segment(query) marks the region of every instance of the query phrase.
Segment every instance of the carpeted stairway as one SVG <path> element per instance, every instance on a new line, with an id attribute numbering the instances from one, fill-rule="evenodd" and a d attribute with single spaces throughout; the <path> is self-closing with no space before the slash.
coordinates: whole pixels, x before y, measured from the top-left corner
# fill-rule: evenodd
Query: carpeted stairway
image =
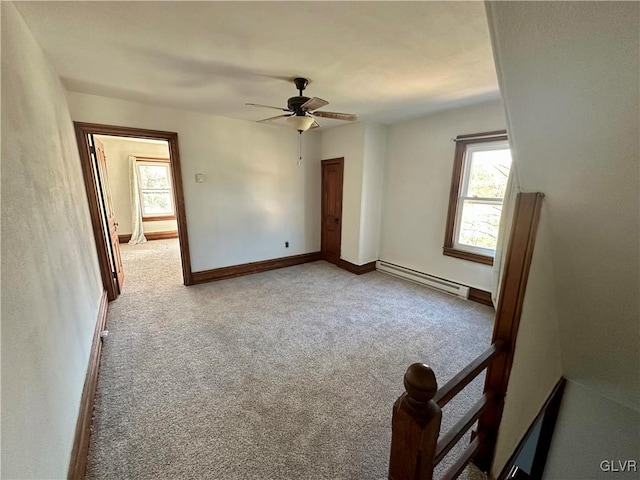
<path id="1" fill-rule="evenodd" d="M 109 306 L 108 323 L 109 335 L 104 345 L 89 458 L 87 479 L 386 479 L 389 452 L 391 412 L 394 400 L 403 392 L 402 377 L 408 365 L 419 360 L 430 364 L 442 385 L 490 344 L 494 310 L 376 272 L 357 276 L 322 261 L 193 287 L 183 287 L 177 240 L 162 240 L 136 246 L 122 245 L 125 279 L 124 294 Z M 443 432 L 482 394 L 482 379 L 477 379 L 444 409 Z M 470 467 L 461 478 L 478 479 L 487 477 Z M 451 453 L 442 463 L 451 463 Z"/>

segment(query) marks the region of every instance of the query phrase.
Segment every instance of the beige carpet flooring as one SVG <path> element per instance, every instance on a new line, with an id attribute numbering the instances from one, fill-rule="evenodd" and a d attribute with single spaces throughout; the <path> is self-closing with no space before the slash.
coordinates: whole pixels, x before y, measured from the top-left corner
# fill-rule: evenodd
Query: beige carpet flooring
<path id="1" fill-rule="evenodd" d="M 103 349 L 87 473 L 87 479 L 382 479 L 387 477 L 392 404 L 403 391 L 402 379 L 407 366 L 420 360 L 431 365 L 442 385 L 489 345 L 494 310 L 377 272 L 356 276 L 327 263 L 318 262 L 192 287 L 183 287 L 177 240 L 162 240 L 137 246 L 121 245 L 126 280 L 123 295 L 109 306 L 107 327 L 110 332 Z M 443 431 L 453 424 L 482 393 L 482 379 L 477 379 L 444 409 Z M 462 478 L 484 478 L 477 470 L 468 468 Z"/>

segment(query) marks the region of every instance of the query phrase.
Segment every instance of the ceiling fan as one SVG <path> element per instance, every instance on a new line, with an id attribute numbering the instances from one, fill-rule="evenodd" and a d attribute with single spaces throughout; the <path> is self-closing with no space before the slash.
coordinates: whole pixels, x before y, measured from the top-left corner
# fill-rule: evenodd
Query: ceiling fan
<path id="1" fill-rule="evenodd" d="M 246 105 L 280 110 L 288 113 L 260 120 L 258 122 L 268 122 L 282 118 L 286 118 L 288 123 L 301 133 L 311 128 L 316 128 L 320 126 L 314 117 L 319 117 L 335 119 L 347 121 L 353 121 L 357 120 L 357 116 L 353 114 L 319 111 L 315 111 L 329 104 L 329 102 L 317 97 L 312 98 L 303 96 L 303 92 L 309 83 L 308 79 L 299 77 L 292 80 L 299 92 L 299 95 L 289 98 L 287 102 L 287 108 L 284 108 L 252 103 L 247 103 Z"/>

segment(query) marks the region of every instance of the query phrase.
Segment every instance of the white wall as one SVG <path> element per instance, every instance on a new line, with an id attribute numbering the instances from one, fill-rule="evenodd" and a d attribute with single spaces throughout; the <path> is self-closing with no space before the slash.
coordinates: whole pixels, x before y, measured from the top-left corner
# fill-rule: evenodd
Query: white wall
<path id="1" fill-rule="evenodd" d="M 164 141 L 156 143 L 123 137 L 96 135 L 95 137 L 103 143 L 105 150 L 107 168 L 113 208 L 118 226 L 118 235 L 132 234 L 132 222 L 129 163 L 128 159 L 129 155 L 145 157 L 169 158 L 168 142 Z M 177 231 L 177 220 L 162 220 L 160 221 L 143 221 L 144 233 L 173 231 Z"/>
<path id="2" fill-rule="evenodd" d="M 197 271 L 317 251 L 320 247 L 320 133 L 307 131 L 303 136 L 303 163 L 298 167 L 298 133 L 286 127 L 263 124 L 159 107 L 127 101 L 70 92 L 68 98 L 72 118 L 77 121 L 178 132 L 192 269 Z M 205 175 L 205 184 L 194 183 L 197 172 Z M 285 241 L 290 241 L 290 248 L 285 248 Z"/>
<path id="3" fill-rule="evenodd" d="M 341 254 L 341 258 L 353 264 L 360 265 L 360 243 L 362 188 L 362 175 L 364 158 L 366 123 L 358 122 L 340 127 L 329 129 L 322 132 L 321 151 L 322 160 L 344 157 L 343 198 Z"/>
<path id="4" fill-rule="evenodd" d="M 637 480 L 640 476 L 638 470 L 632 470 L 613 472 L 602 471 L 600 465 L 603 460 L 620 461 L 633 460 L 640 464 L 640 436 L 638 430 L 640 423 L 640 412 L 628 408 L 601 396 L 598 392 L 570 380 L 566 386 L 556 427 L 556 433 L 553 438 L 550 453 L 544 473 L 544 478 L 551 480 L 578 480 L 593 479 L 604 480 L 613 478 L 617 480 L 632 479 Z M 616 468 L 621 469 L 619 464 L 615 463 Z"/>
<path id="5" fill-rule="evenodd" d="M 2 289 L 2 443 L 1 450 L 2 478 L 66 478 L 82 392 L 102 288 L 76 141 L 62 85 L 13 4 L 2 2 L 2 163 L 1 261 Z"/>
<path id="6" fill-rule="evenodd" d="M 358 122 L 354 124 L 349 124 L 324 131 L 322 135 L 322 159 L 344 158 L 343 198 L 341 258 L 355 265 L 361 265 L 377 260 L 379 255 L 379 245 L 381 214 L 384 157 L 386 141 L 386 127 L 375 123 Z"/>
<path id="7" fill-rule="evenodd" d="M 449 110 L 388 126 L 386 165 L 380 252 L 380 259 L 486 291 L 491 291 L 492 270 L 489 266 L 442 255 L 455 148 L 455 144 L 450 140 L 459 135 L 505 129 L 507 125 L 501 101 L 493 101 L 468 107 Z"/>
<path id="8" fill-rule="evenodd" d="M 361 217 L 359 253 L 359 265 L 378 260 L 379 256 L 379 250 L 382 207 L 384 166 L 386 151 L 386 126 L 372 123 L 367 123 L 365 132 L 362 180 Z"/>
<path id="9" fill-rule="evenodd" d="M 515 358 L 506 395 L 502 421 L 498 438 L 494 464 L 496 476 L 504 466 L 544 404 L 563 372 L 562 367 L 553 271 L 554 267 L 551 256 L 552 242 L 549 230 L 547 204 L 543 203 L 536 241 L 519 328 L 515 351 Z"/>
<path id="10" fill-rule="evenodd" d="M 640 262 L 638 246 L 640 237 L 639 172 L 639 28 L 639 5 L 635 2 L 488 2 L 487 10 L 499 80 L 509 119 L 509 128 L 523 190 L 545 192 L 545 230 L 539 233 L 537 245 L 544 245 L 544 258 L 536 252 L 529 281 L 541 287 L 528 289 L 525 303 L 529 306 L 519 334 L 494 469 L 497 474 L 512 445 L 517 442 L 532 419 L 532 408 L 522 410 L 523 404 L 540 404 L 547 395 L 550 376 L 547 361 L 534 352 L 559 339 L 562 373 L 606 401 L 593 401 L 589 416 L 582 418 L 581 449 L 569 449 L 554 441 L 551 458 L 563 458 L 568 465 L 591 465 L 587 478 L 597 478 L 600 473 L 590 457 L 604 434 L 593 417 L 604 415 L 617 404 L 637 412 L 640 408 L 640 350 L 639 319 Z M 620 430 L 618 440 L 632 446 L 638 439 L 638 416 L 627 415 L 625 420 L 634 425 L 633 431 Z M 576 418 L 576 412 L 588 410 L 566 401 L 560 415 Z M 557 438 L 570 436 L 570 423 L 558 423 Z M 556 318 L 557 328 L 550 324 L 550 315 Z M 626 451 L 601 453 L 625 455 Z"/>

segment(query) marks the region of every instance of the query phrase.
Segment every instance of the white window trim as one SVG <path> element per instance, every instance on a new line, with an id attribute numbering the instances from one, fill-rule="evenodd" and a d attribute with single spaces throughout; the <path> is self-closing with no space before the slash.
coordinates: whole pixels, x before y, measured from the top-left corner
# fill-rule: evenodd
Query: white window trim
<path id="1" fill-rule="evenodd" d="M 482 203 L 496 205 L 502 205 L 504 198 L 494 198 L 472 197 L 467 196 L 471 164 L 468 160 L 474 152 L 482 151 L 505 150 L 509 150 L 510 146 L 507 140 L 501 140 L 494 142 L 488 142 L 470 145 L 467 146 L 463 162 L 463 174 L 456 206 L 456 214 L 454 227 L 453 248 L 457 250 L 493 257 L 495 257 L 495 249 L 490 249 L 459 243 L 459 238 L 464 201 L 472 201 L 476 203 Z"/>
<path id="2" fill-rule="evenodd" d="M 160 161 L 154 161 L 136 160 L 136 167 L 138 170 L 138 177 L 139 191 L 143 220 L 146 218 L 161 217 L 167 217 L 168 220 L 176 216 L 172 178 L 171 173 L 170 162 Z M 169 187 L 169 193 L 171 205 L 171 213 L 150 213 L 148 214 L 144 212 L 143 190 L 151 190 L 149 189 L 144 189 L 140 183 L 141 176 L 140 167 L 143 166 L 162 166 L 166 168 Z"/>

